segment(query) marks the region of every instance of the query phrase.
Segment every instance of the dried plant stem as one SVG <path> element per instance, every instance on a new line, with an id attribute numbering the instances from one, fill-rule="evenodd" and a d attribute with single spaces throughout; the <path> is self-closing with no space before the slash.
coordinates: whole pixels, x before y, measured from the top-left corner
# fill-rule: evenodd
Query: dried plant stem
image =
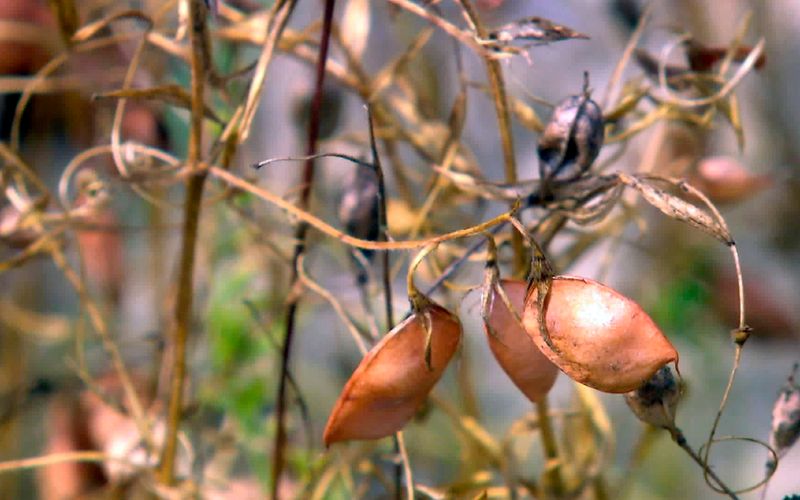
<path id="1" fill-rule="evenodd" d="M 509 110 L 502 70 L 500 63 L 496 58 L 492 58 L 487 52 L 482 54 L 487 69 L 492 97 L 496 112 L 504 160 L 505 182 L 510 184 L 517 183 L 517 172 Z M 518 276 L 522 276 L 527 268 L 526 256 L 521 235 L 514 231 L 512 235 L 512 247 L 514 252 L 513 273 Z M 478 37 L 484 40 L 487 36 L 487 32 L 474 8 L 469 0 L 457 0 L 469 22 L 474 28 Z"/>
<path id="2" fill-rule="evenodd" d="M 545 477 L 548 479 L 542 483 L 542 488 L 545 489 L 545 498 L 552 496 L 558 497 L 562 496 L 565 490 L 565 484 L 561 473 L 562 465 L 558 450 L 557 441 L 549 414 L 549 406 L 546 396 L 535 403 L 539 426 L 540 436 L 546 461 L 545 466 Z"/>
<path id="3" fill-rule="evenodd" d="M 285 426 L 287 379 L 291 357 L 297 311 L 301 294 L 291 294 L 286 306 L 284 339 L 282 348 L 276 404 L 276 419 L 277 425 L 276 434 L 273 444 L 271 476 L 272 499 L 277 500 L 280 489 L 280 482 L 284 466 L 284 458 L 286 439 L 286 430 Z M 317 58 L 315 90 L 310 108 L 307 143 L 307 156 L 316 154 L 320 127 L 322 108 L 323 86 L 326 73 L 325 69 L 330 41 L 335 0 L 325 0 L 320 46 Z M 293 255 L 292 284 L 298 280 L 297 263 L 305 251 L 308 224 L 302 221 L 297 226 L 295 233 L 295 245 Z M 313 159 L 308 159 L 305 164 L 302 176 L 302 187 L 299 204 L 300 209 L 308 210 L 315 169 Z"/>
<path id="4" fill-rule="evenodd" d="M 508 221 L 510 217 L 519 207 L 514 207 L 509 211 L 477 225 L 425 239 L 415 240 L 380 242 L 362 239 L 350 236 L 308 212 L 299 208 L 273 193 L 254 185 L 219 167 L 212 166 L 207 168 L 209 173 L 233 186 L 250 193 L 280 208 L 329 236 L 338 240 L 345 244 L 358 248 L 383 251 L 396 250 L 416 250 L 422 247 L 447 241 L 476 235 Z"/>
<path id="5" fill-rule="evenodd" d="M 0 462 L 0 474 L 44 467 L 63 463 L 90 462 L 98 463 L 114 459 L 102 452 L 96 451 L 74 451 L 70 452 L 56 453 L 32 458 L 12 460 L 4 462 Z"/>
<path id="6" fill-rule="evenodd" d="M 705 460 L 704 460 L 691 448 L 681 430 L 677 428 L 671 428 L 673 429 L 668 429 L 674 441 L 703 469 L 706 476 L 712 478 L 719 486 L 723 492 L 733 499 L 738 499 L 737 495 L 717 476 Z"/>
<path id="7" fill-rule="evenodd" d="M 201 156 L 204 109 L 203 95 L 206 70 L 201 46 L 204 34 L 206 7 L 200 0 L 190 0 L 189 5 L 191 56 L 191 84 L 192 110 L 187 157 L 187 162 L 191 175 L 188 182 L 186 198 L 184 204 L 184 223 L 182 231 L 177 297 L 175 309 L 175 322 L 172 332 L 172 371 L 170 383 L 166 436 L 158 475 L 161 483 L 171 485 L 174 481 L 174 470 L 179 428 L 182 417 L 183 397 L 186 374 L 186 355 L 193 299 L 193 280 L 197 238 L 202 202 L 203 190 L 207 173 L 199 168 Z"/>

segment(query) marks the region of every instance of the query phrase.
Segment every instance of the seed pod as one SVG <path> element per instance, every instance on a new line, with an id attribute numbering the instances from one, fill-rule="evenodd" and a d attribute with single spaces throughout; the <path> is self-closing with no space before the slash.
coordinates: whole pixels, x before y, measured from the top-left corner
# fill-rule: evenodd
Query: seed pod
<path id="1" fill-rule="evenodd" d="M 624 394 L 625 401 L 640 421 L 659 427 L 674 428 L 675 411 L 681 394 L 680 385 L 669 366 L 665 366 L 657 371 L 653 376 L 637 389 Z"/>
<path id="2" fill-rule="evenodd" d="M 588 92 L 582 94 L 571 96 L 562 101 L 555 109 L 539 140 L 538 149 L 540 160 L 540 172 L 542 179 L 549 179 L 566 181 L 576 179 L 589 169 L 599 153 L 604 141 L 604 123 L 602 111 L 598 104 L 589 97 Z"/>
<path id="3" fill-rule="evenodd" d="M 692 177 L 692 182 L 712 200 L 719 203 L 735 203 L 751 197 L 772 184 L 770 176 L 753 174 L 744 167 L 741 163 L 730 157 L 718 156 L 704 158 L 699 162 L 696 171 Z"/>
<path id="4" fill-rule="evenodd" d="M 360 166 L 355 169 L 353 178 L 343 195 L 339 207 L 339 216 L 348 234 L 365 240 L 377 240 L 379 233 L 379 211 L 378 184 L 377 177 L 374 171 Z M 370 258 L 374 253 L 369 250 L 361 250 L 366 257 Z"/>
<path id="5" fill-rule="evenodd" d="M 499 364 L 512 381 L 528 399 L 535 403 L 545 397 L 554 384 L 559 372 L 558 368 L 548 360 L 536 346 L 494 288 L 490 291 L 495 295 L 489 298 L 490 302 L 488 314 L 485 320 L 485 329 L 489 346 Z M 502 286 L 511 304 L 518 313 L 522 312 L 527 285 L 522 281 L 514 280 L 503 280 L 496 286 Z"/>
<path id="6" fill-rule="evenodd" d="M 799 367 L 796 363 L 786 384 L 782 389 L 773 407 L 772 420 L 772 430 L 770 436 L 770 445 L 775 452 L 778 458 L 784 456 L 800 437 L 800 384 L 794 379 Z M 778 465 L 771 460 L 767 464 L 768 469 L 773 469 Z"/>
<path id="7" fill-rule="evenodd" d="M 603 392 L 624 393 L 638 388 L 663 366 L 678 359 L 678 353 L 666 337 L 639 305 L 610 288 L 593 280 L 570 276 L 555 276 L 552 281 L 547 297 L 544 301 L 546 332 L 541 331 L 537 287 L 530 287 L 523 315 L 524 327 L 542 353 L 574 380 Z"/>
<path id="8" fill-rule="evenodd" d="M 461 326 L 458 319 L 441 306 L 430 302 L 394 328 L 364 357 L 344 388 L 328 420 L 323 437 L 326 446 L 339 441 L 352 440 L 376 439 L 388 436 L 400 430 L 413 416 L 443 373 L 446 366 L 456 351 L 461 337 Z M 429 330 L 430 334 L 430 367 L 426 366 L 426 345 Z"/>

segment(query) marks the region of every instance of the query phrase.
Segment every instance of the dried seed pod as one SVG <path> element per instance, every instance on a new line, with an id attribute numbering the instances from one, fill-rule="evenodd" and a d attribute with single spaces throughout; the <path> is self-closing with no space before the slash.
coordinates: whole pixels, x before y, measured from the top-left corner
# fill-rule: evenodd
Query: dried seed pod
<path id="1" fill-rule="evenodd" d="M 797 441 L 800 437 L 800 384 L 795 379 L 799 364 L 795 364 L 786 384 L 782 389 L 773 407 L 772 420 L 772 428 L 770 436 L 770 445 L 775 452 L 778 458 L 782 457 Z M 768 469 L 774 469 L 777 464 L 771 460 L 766 464 Z"/>
<path id="2" fill-rule="evenodd" d="M 499 295 L 496 289 L 492 287 L 488 312 L 485 322 L 485 329 L 489 346 L 499 364 L 512 381 L 528 399 L 535 403 L 545 397 L 556 381 L 559 371 L 535 345 Z M 518 280 L 502 280 L 497 286 L 502 286 L 511 304 L 518 313 L 522 313 L 527 284 Z"/>
<path id="3" fill-rule="evenodd" d="M 538 149 L 540 160 L 540 172 L 542 179 L 569 180 L 576 179 L 589 169 L 599 153 L 604 141 L 604 123 L 602 111 L 599 105 L 589 97 L 587 89 L 583 94 L 571 96 L 562 101 L 555 109 L 539 140 Z"/>
<path id="4" fill-rule="evenodd" d="M 749 171 L 738 161 L 732 158 L 723 156 L 713 156 L 705 158 L 698 163 L 696 171 L 692 177 L 692 182 L 714 202 L 725 203 L 735 203 L 746 199 L 769 187 L 772 182 L 770 176 L 753 174 Z"/>
<path id="5" fill-rule="evenodd" d="M 637 389 L 624 394 L 625 401 L 639 420 L 652 425 L 670 429 L 675 427 L 674 422 L 675 412 L 681 393 L 680 385 L 669 366 L 664 366 L 656 372 L 653 376 Z"/>
<path id="6" fill-rule="evenodd" d="M 392 330 L 364 357 L 344 388 L 328 420 L 323 437 L 326 446 L 339 441 L 350 440 L 376 439 L 388 436 L 400 430 L 413 416 L 443 373 L 446 366 L 456 351 L 461 337 L 461 325 L 456 317 L 439 305 L 430 302 Z M 430 332 L 430 367 L 426 366 L 426 350 Z"/>
<path id="7" fill-rule="evenodd" d="M 666 337 L 638 304 L 605 285 L 589 279 L 570 276 L 557 276 L 552 279 L 544 304 L 546 331 L 542 332 L 538 300 L 539 287 L 530 287 L 523 315 L 524 327 L 542 353 L 574 380 L 603 392 L 624 393 L 638 388 L 663 366 L 678 359 L 678 353 Z"/>
<path id="8" fill-rule="evenodd" d="M 360 166 L 355 169 L 352 181 L 344 192 L 339 207 L 339 216 L 348 234 L 365 240 L 377 240 L 379 233 L 379 190 L 377 177 L 374 171 Z M 362 249 L 362 253 L 369 258 L 374 252 Z"/>

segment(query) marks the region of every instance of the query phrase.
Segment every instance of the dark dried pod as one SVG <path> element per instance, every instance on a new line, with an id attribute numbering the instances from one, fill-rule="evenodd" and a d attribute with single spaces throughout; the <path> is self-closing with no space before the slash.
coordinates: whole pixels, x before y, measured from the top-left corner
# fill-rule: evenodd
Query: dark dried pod
<path id="1" fill-rule="evenodd" d="M 639 388 L 629 392 L 624 395 L 626 403 L 639 420 L 657 427 L 674 428 L 675 410 L 681 394 L 680 384 L 669 366 L 664 366 Z"/>
<path id="2" fill-rule="evenodd" d="M 793 370 L 774 405 L 772 415 L 772 428 L 770 436 L 770 446 L 775 451 L 777 458 L 782 457 L 797 441 L 800 436 L 800 384 L 794 379 L 798 369 L 798 364 L 794 364 Z M 771 458 L 767 463 L 767 469 L 774 469 L 777 464 Z"/>
<path id="3" fill-rule="evenodd" d="M 379 235 L 379 188 L 376 172 L 361 165 L 355 169 L 352 181 L 344 192 L 339 207 L 339 217 L 343 224 L 347 233 L 358 238 L 368 240 L 377 240 Z M 361 250 L 363 254 L 369 258 L 374 253 L 370 250 Z"/>
<path id="4" fill-rule="evenodd" d="M 591 99 L 587 91 L 581 94 L 571 96 L 562 101 L 555 109 L 539 140 L 538 153 L 540 160 L 540 171 L 542 179 L 560 180 L 565 181 L 579 178 L 589 169 L 599 153 L 604 141 L 604 123 L 602 111 L 599 105 Z"/>

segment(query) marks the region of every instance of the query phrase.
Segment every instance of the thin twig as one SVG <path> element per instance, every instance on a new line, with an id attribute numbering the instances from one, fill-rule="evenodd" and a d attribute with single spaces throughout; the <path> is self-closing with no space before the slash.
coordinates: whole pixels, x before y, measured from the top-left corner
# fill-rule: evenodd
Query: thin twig
<path id="1" fill-rule="evenodd" d="M 517 182 L 517 171 L 511 127 L 510 116 L 502 70 L 500 63 L 497 59 L 484 52 L 483 56 L 487 71 L 494 105 L 497 117 L 504 162 L 505 182 L 510 184 Z M 527 267 L 522 237 L 515 231 L 512 235 L 512 247 L 514 252 L 513 271 L 515 275 L 522 275 Z M 487 38 L 487 32 L 470 1 L 471 0 L 457 0 L 469 22 L 473 25 L 477 36 L 481 39 Z"/>

